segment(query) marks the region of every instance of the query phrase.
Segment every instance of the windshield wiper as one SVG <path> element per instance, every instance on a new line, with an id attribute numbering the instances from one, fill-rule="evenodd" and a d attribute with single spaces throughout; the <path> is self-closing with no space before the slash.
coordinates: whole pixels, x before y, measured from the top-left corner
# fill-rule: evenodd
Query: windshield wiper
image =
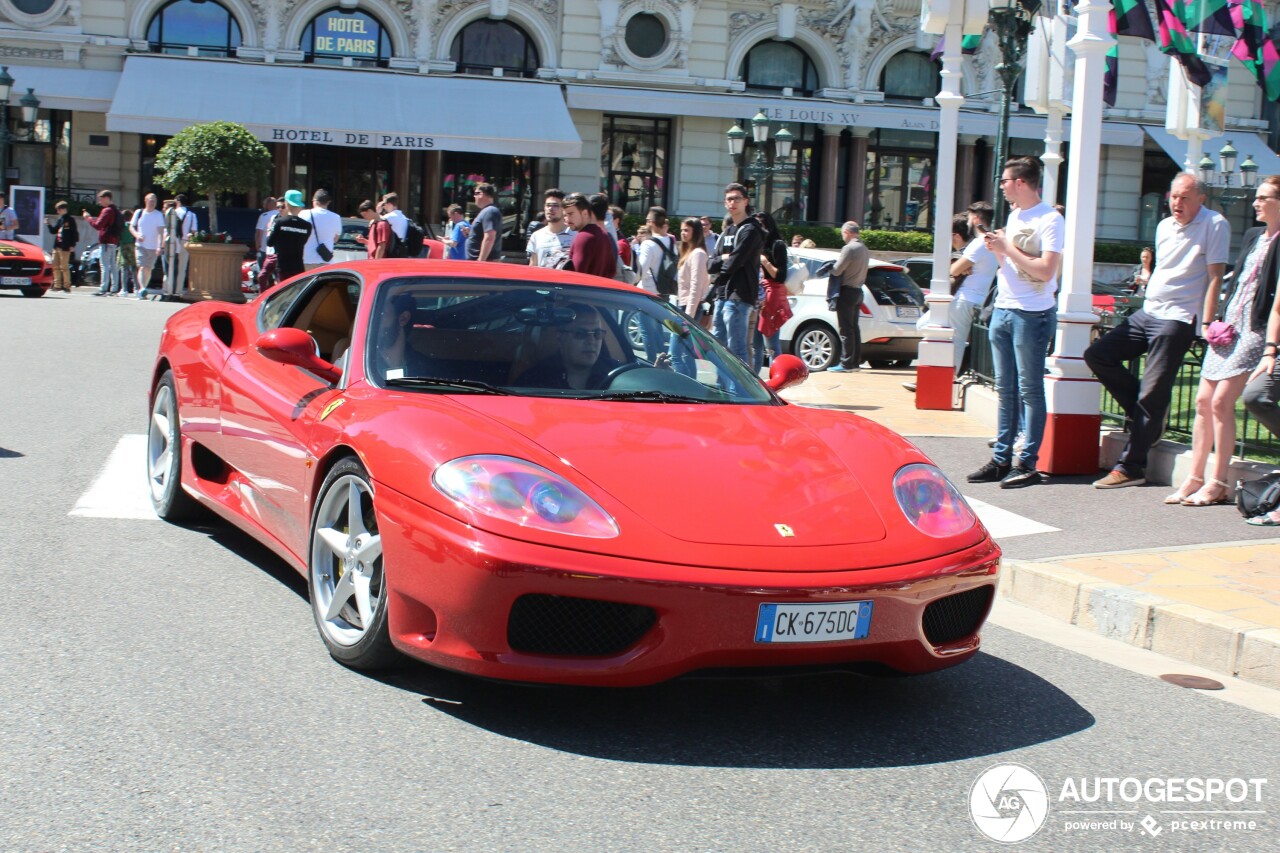
<path id="1" fill-rule="evenodd" d="M 426 388 L 441 388 L 462 389 L 479 393 L 502 395 L 507 395 L 509 392 L 499 387 L 482 381 L 466 379 L 451 379 L 436 377 L 405 377 L 389 377 L 384 380 L 386 385 L 397 387 Z"/>
<path id="2" fill-rule="evenodd" d="M 661 402 L 668 403 L 709 403 L 713 401 L 702 398 L 656 390 L 636 390 L 604 394 L 590 399 L 609 401 L 628 401 L 632 400 Z"/>

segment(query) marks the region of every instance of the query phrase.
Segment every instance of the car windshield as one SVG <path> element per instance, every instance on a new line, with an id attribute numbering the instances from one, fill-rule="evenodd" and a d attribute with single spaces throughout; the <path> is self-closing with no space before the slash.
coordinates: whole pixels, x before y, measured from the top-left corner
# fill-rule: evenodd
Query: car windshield
<path id="1" fill-rule="evenodd" d="M 379 289 L 371 317 L 366 373 L 375 383 L 428 393 L 503 393 L 516 395 L 647 402 L 773 404 L 777 399 L 742 362 L 678 309 L 643 292 L 509 280 L 438 277 L 408 277 L 385 282 Z"/>

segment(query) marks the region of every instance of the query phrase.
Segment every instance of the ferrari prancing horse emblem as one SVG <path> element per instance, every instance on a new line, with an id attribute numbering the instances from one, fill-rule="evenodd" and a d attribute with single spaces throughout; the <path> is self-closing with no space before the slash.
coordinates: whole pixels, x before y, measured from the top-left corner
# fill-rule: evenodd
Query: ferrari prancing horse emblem
<path id="1" fill-rule="evenodd" d="M 785 524 L 778 523 L 773 526 L 782 537 L 787 538 L 793 537 L 795 536 L 794 532 L 790 526 Z"/>

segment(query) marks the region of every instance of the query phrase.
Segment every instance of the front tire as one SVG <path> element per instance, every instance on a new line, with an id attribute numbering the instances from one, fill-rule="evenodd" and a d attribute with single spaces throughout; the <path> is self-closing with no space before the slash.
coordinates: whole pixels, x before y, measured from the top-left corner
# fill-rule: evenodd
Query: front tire
<path id="1" fill-rule="evenodd" d="M 371 480 L 361 464 L 353 457 L 338 462 L 329 472 L 321 488 L 311 526 L 309 569 L 309 589 L 313 612 L 322 640 L 335 660 L 353 669 L 364 671 L 383 669 L 395 663 L 399 657 L 390 640 L 387 619 L 387 592 L 381 542 Z"/>
<path id="2" fill-rule="evenodd" d="M 153 398 L 147 444 L 147 471 L 152 506 L 159 517 L 167 521 L 179 521 L 190 517 L 196 513 L 199 504 L 182 488 L 182 454 L 180 421 L 176 391 L 172 371 L 166 371 L 157 386 Z"/>
<path id="3" fill-rule="evenodd" d="M 43 296 L 46 292 L 45 288 L 37 286 L 25 287 L 20 290 L 23 297 L 32 298 L 38 298 Z"/>

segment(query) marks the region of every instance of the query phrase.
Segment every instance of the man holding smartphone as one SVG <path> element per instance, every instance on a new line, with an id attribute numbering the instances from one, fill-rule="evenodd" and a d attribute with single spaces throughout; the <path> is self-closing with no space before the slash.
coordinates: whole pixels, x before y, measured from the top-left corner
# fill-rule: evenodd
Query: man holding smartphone
<path id="1" fill-rule="evenodd" d="M 985 303 L 996 277 L 998 263 L 993 253 L 986 247 L 985 234 L 990 231 L 993 217 L 993 206 L 984 200 L 970 204 L 966 211 L 968 221 L 973 237 L 965 247 L 960 258 L 954 261 L 950 269 L 950 276 L 965 276 L 951 303 L 949 313 L 949 323 L 953 329 L 955 375 L 960 376 L 964 356 L 968 343 L 972 324 Z"/>

